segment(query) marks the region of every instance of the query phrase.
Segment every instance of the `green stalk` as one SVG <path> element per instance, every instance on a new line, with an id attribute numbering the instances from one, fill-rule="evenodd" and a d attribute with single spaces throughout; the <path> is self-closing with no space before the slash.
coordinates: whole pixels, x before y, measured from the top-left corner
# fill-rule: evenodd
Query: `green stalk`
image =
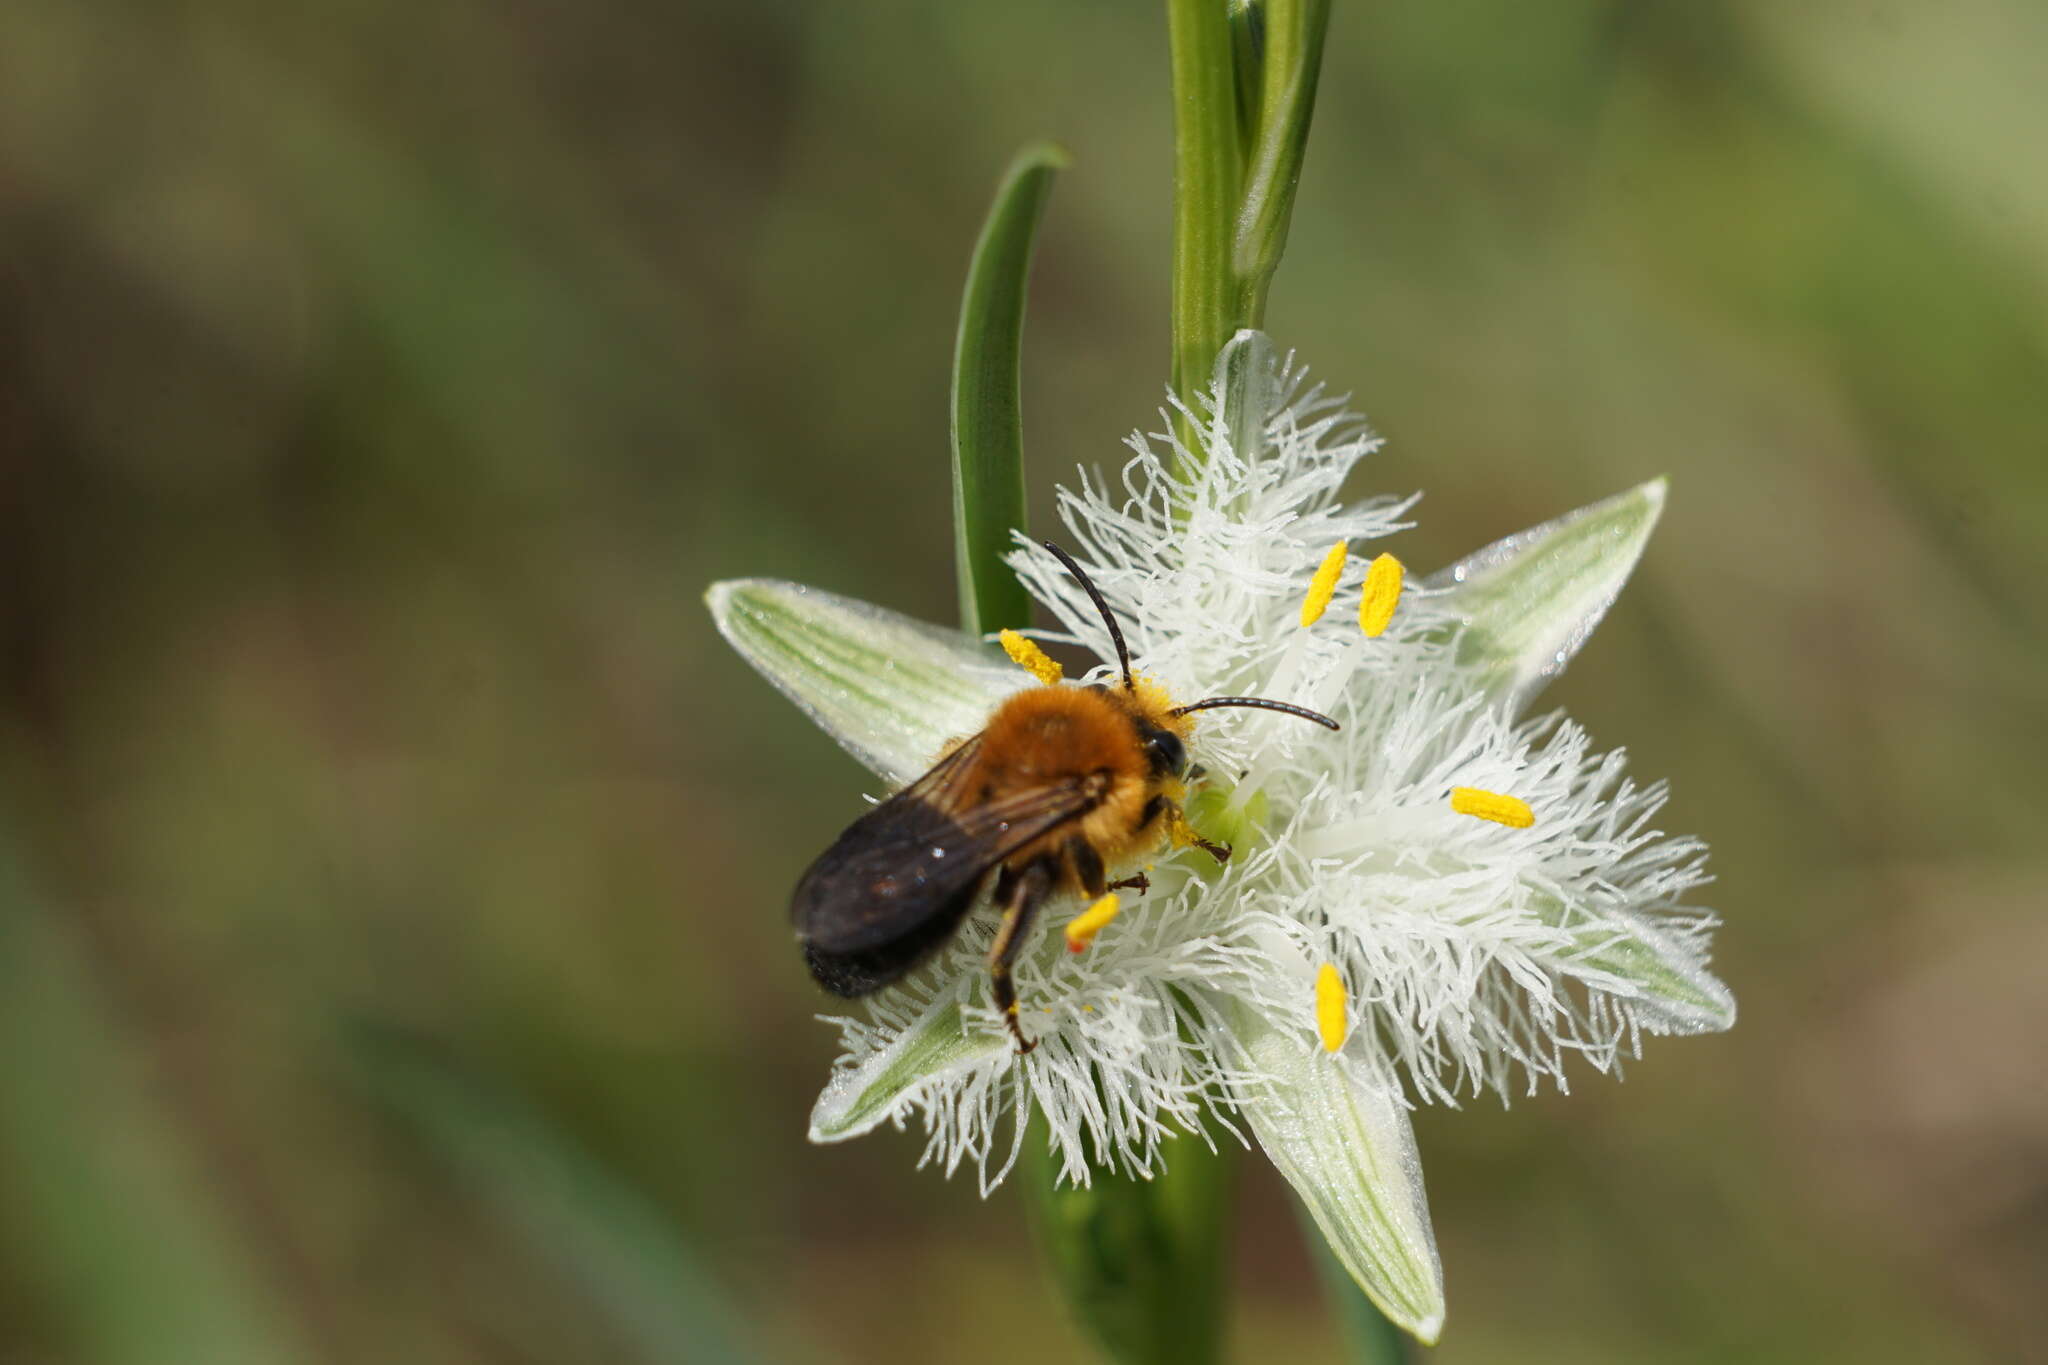
<path id="1" fill-rule="evenodd" d="M 1172 277 L 1172 387 L 1189 401 L 1211 382 L 1217 356 L 1239 329 L 1262 321 L 1268 288 L 1282 251 L 1302 162 L 1329 9 L 1325 0 L 1167 0 L 1175 115 L 1175 183 Z M 1237 1149 L 1213 1152 L 1192 1136 L 1170 1143 L 1163 1169 L 1140 1181 L 1097 1167 L 1086 1188 L 1059 1188 L 1042 1121 L 1034 1120 L 1024 1155 L 1034 1218 L 1045 1257 L 1078 1321 L 1117 1365 L 1212 1365 L 1221 1359 L 1228 1217 Z M 968 606 L 967 542 L 963 534 L 963 615 L 971 628 L 990 623 Z M 1181 431 L 1192 458 L 1199 456 L 1191 431 Z M 962 352 L 970 331 L 963 311 Z"/>
<path id="2" fill-rule="evenodd" d="M 1225 0 L 1168 0 L 1169 38 L 1175 107 L 1175 178 L 1172 280 L 1172 387 L 1182 398 L 1190 398 L 1208 383 L 1215 357 L 1239 326 L 1238 284 L 1232 264 L 1239 188 L 1244 168 L 1237 119 L 1238 100 L 1232 24 Z"/>
<path id="3" fill-rule="evenodd" d="M 1116 1365 L 1213 1365 L 1222 1359 L 1227 1258 L 1222 1229 L 1234 1191 L 1235 1148 L 1212 1150 L 1191 1135 L 1167 1143 L 1165 1169 L 1144 1181 L 1098 1167 L 1086 1188 L 1057 1186 L 1055 1159 L 1047 1152 L 1043 1122 L 1034 1122 L 1024 1162 L 1037 1238 L 1057 1284 L 1079 1324 Z"/>

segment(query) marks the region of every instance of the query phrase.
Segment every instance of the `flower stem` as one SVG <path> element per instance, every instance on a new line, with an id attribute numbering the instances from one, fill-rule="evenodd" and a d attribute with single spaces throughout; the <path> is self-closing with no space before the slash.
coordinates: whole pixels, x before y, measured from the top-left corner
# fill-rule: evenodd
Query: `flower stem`
<path id="1" fill-rule="evenodd" d="M 1234 1191 L 1235 1148 L 1212 1150 L 1193 1136 L 1168 1143 L 1164 1169 L 1145 1181 L 1098 1167 L 1086 1188 L 1058 1186 L 1056 1160 L 1047 1153 L 1042 1122 L 1027 1141 L 1027 1168 L 1036 1233 L 1050 1268 L 1079 1324 L 1116 1365 L 1213 1365 L 1222 1359 L 1226 1241 L 1219 1234 Z"/>
<path id="2" fill-rule="evenodd" d="M 1244 164 L 1239 135 L 1237 78 L 1232 27 L 1225 0 L 1168 0 L 1169 35 L 1175 111 L 1175 169 L 1172 326 L 1174 391 L 1188 399 L 1208 381 L 1215 356 L 1239 326 L 1239 284 L 1232 264 L 1239 193 Z"/>
<path id="3" fill-rule="evenodd" d="M 1217 354 L 1241 328 L 1262 326 L 1270 284 L 1284 249 L 1306 148 L 1330 11 L 1329 0 L 1167 0 L 1175 110 L 1175 189 L 1172 314 L 1173 390 L 1188 401 L 1209 381 Z M 1179 434 L 1192 452 L 1196 444 L 1185 429 Z"/>

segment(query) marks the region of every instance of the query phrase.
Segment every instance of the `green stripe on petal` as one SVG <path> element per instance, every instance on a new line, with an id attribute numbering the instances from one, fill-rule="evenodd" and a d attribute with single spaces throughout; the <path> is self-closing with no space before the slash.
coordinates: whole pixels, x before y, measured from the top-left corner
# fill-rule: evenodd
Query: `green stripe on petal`
<path id="1" fill-rule="evenodd" d="M 715 583 L 705 598 L 723 637 L 754 667 L 863 764 L 898 786 L 925 772 L 947 742 L 979 732 L 997 701 L 1033 680 L 969 637 L 857 600 L 778 580 L 750 579 Z"/>
<path id="2" fill-rule="evenodd" d="M 1531 896 L 1528 910 L 1546 925 L 1568 927 L 1580 951 L 1557 963 L 1560 969 L 1602 991 L 1629 1001 L 1644 1029 L 1657 1033 L 1692 1034 L 1724 1031 L 1734 1024 L 1737 1006 L 1727 986 L 1709 972 L 1698 956 L 1660 931 L 1634 921 L 1576 909 L 1557 896 L 1541 893 Z"/>
<path id="3" fill-rule="evenodd" d="M 1267 1155 L 1300 1197 L 1339 1263 L 1387 1318 L 1428 1345 L 1435 1342 L 1444 1321 L 1442 1274 L 1428 1212 L 1419 1159 L 1407 1110 L 1394 1090 L 1362 1084 L 1332 1056 L 1306 1048 L 1301 1039 L 1273 1027 L 1252 1010 L 1236 1010 L 1236 1035 L 1247 1069 L 1268 1079 L 1264 1087 L 1239 1097 L 1242 1111 Z"/>
<path id="4" fill-rule="evenodd" d="M 1457 662 L 1478 672 L 1483 691 L 1506 702 L 1511 714 L 1519 712 L 1549 680 L 1558 675 L 1595 628 L 1635 566 L 1663 508 L 1667 486 L 1662 478 L 1498 541 L 1425 580 L 1423 587 L 1441 592 L 1431 605 L 1462 623 Z"/>
<path id="5" fill-rule="evenodd" d="M 874 1055 L 855 1068 L 836 1072 L 813 1108 L 809 1139 L 824 1144 L 858 1137 L 905 1111 L 916 1099 L 922 1087 L 960 1072 L 1004 1061 L 1012 1046 L 1006 1035 L 966 1029 L 957 998 L 942 998 L 883 1052 Z"/>

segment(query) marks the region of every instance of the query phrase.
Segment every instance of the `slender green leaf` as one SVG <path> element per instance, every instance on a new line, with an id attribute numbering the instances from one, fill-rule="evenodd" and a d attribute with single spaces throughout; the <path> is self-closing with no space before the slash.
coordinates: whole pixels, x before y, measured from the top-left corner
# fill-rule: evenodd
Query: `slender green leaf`
<path id="1" fill-rule="evenodd" d="M 414 1130 L 482 1205 L 500 1217 L 601 1309 L 646 1360 L 694 1365 L 740 1365 L 760 1358 L 740 1345 L 749 1335 L 730 1307 L 730 1294 L 717 1284 L 665 1214 L 561 1133 L 524 1102 L 463 1074 L 407 1039 L 382 1029 L 359 1026 L 348 1033 L 349 1056 L 369 1093 Z"/>
<path id="2" fill-rule="evenodd" d="M 1267 290 L 1282 255 L 1305 154 L 1330 12 L 1330 0 L 1267 0 L 1257 129 L 1250 146 L 1245 188 L 1235 227 L 1233 269 L 1243 292 L 1237 319 L 1241 326 L 1262 326 Z"/>
<path id="3" fill-rule="evenodd" d="M 1184 1136 L 1165 1145 L 1164 1168 L 1145 1181 L 1097 1168 L 1086 1188 L 1056 1184 L 1057 1161 L 1047 1153 L 1042 1126 L 1034 1125 L 1024 1157 L 1037 1236 L 1065 1300 L 1082 1326 L 1117 1365 L 1213 1365 L 1222 1358 L 1227 1239 L 1221 1234 L 1234 1189 L 1235 1147 L 1212 1150 L 1198 1138 Z"/>
<path id="4" fill-rule="evenodd" d="M 1028 279 L 1036 230 L 1055 174 L 1070 163 L 1059 147 L 1039 143 L 1016 155 L 997 191 L 970 262 L 956 336 L 951 413 L 956 568 L 963 626 L 972 634 L 1030 624 L 1031 599 L 1001 559 L 1013 545 L 1012 532 L 1026 525 L 1019 380 L 1021 340 Z"/>
<path id="5" fill-rule="evenodd" d="M 1230 0 L 1229 16 L 1231 25 L 1239 146 L 1252 147 L 1256 137 L 1259 116 L 1264 55 L 1266 12 L 1265 0 Z"/>

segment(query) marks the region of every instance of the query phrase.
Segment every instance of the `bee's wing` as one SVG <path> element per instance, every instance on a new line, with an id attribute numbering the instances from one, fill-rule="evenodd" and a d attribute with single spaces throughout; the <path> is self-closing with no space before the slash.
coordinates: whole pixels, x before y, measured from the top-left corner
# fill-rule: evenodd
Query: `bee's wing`
<path id="1" fill-rule="evenodd" d="M 1085 813 L 1095 802 L 1078 780 L 1045 785 L 995 801 L 974 803 L 962 799 L 961 782 L 971 771 L 978 738 L 966 742 L 921 778 L 856 820 L 804 875 L 792 898 L 792 918 L 800 937 L 815 954 L 859 954 L 910 939 L 927 948 L 946 938 L 968 909 L 985 875 L 1008 855 L 1056 827 Z"/>

